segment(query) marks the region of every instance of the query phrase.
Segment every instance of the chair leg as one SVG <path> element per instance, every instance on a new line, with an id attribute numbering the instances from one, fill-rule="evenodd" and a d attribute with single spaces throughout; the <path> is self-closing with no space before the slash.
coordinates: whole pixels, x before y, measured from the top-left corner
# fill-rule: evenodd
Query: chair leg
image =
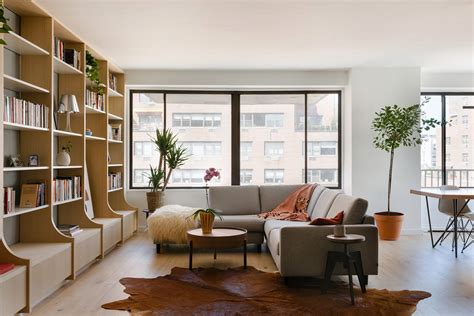
<path id="1" fill-rule="evenodd" d="M 156 253 L 159 254 L 161 253 L 161 248 L 159 243 L 157 243 L 156 246 Z"/>

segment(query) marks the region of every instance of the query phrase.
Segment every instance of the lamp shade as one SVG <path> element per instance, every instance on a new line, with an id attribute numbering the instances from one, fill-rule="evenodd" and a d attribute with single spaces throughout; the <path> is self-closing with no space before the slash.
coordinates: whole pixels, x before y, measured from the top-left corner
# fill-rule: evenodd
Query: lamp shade
<path id="1" fill-rule="evenodd" d="M 75 113 L 79 112 L 79 109 L 77 101 L 75 95 L 69 94 L 65 94 L 67 95 L 62 95 L 61 98 L 59 107 L 58 112 L 61 113 Z"/>

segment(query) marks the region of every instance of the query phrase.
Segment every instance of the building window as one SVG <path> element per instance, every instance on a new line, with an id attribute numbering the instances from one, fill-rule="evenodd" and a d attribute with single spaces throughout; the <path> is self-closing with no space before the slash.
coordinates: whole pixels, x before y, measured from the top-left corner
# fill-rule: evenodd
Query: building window
<path id="1" fill-rule="evenodd" d="M 142 182 L 141 170 L 148 170 L 150 165 L 157 166 L 159 162 L 159 156 L 150 140 L 156 129 L 170 128 L 176 135 L 180 143 L 192 157 L 178 170 L 174 170 L 168 188 L 189 187 L 203 187 L 204 170 L 210 167 L 214 167 L 222 171 L 221 178 L 215 185 L 276 184 L 301 184 L 300 169 L 327 169 L 336 170 L 336 177 L 331 187 L 340 188 L 340 152 L 339 115 L 341 104 L 341 91 L 334 91 L 242 92 L 228 91 L 160 91 L 130 90 L 130 107 L 133 125 L 130 130 L 131 152 L 130 166 L 131 170 L 130 188 L 144 188 L 149 184 Z M 308 154 L 301 155 L 301 144 L 308 140 Z M 304 171 L 303 183 L 309 177 Z"/>
<path id="2" fill-rule="evenodd" d="M 144 186 L 148 185 L 148 177 L 150 170 L 148 169 L 134 169 L 134 184 L 137 186 Z"/>
<path id="3" fill-rule="evenodd" d="M 326 186 L 331 186 L 337 183 L 337 170 L 335 169 L 309 169 L 307 170 L 308 178 L 308 183 L 315 183 L 322 184 Z M 303 179 L 304 177 L 304 168 L 303 170 Z"/>
<path id="4" fill-rule="evenodd" d="M 425 118 L 433 118 L 446 123 L 433 129 L 422 132 L 421 161 L 421 181 L 423 187 L 438 187 L 442 185 L 455 185 L 459 187 L 474 187 L 474 161 L 470 160 L 468 152 L 474 148 L 474 137 L 468 137 L 474 133 L 470 129 L 474 126 L 469 126 L 469 122 L 472 122 L 474 118 L 474 112 L 468 108 L 474 104 L 474 93 L 430 93 L 421 95 L 423 100 L 428 97 L 428 101 L 424 108 Z"/>
<path id="5" fill-rule="evenodd" d="M 252 183 L 253 174 L 253 170 L 249 169 L 241 169 L 240 172 L 240 184 L 243 185 L 247 185 Z"/>
<path id="6" fill-rule="evenodd" d="M 173 113 L 172 118 L 172 126 L 175 127 L 221 127 L 221 113 Z"/>
<path id="7" fill-rule="evenodd" d="M 283 184 L 284 182 L 284 169 L 265 169 L 264 172 L 264 183 L 267 184 Z"/>
<path id="8" fill-rule="evenodd" d="M 283 156 L 284 152 L 284 142 L 265 141 L 267 142 L 264 142 L 264 152 L 265 156 L 272 158 L 279 158 Z"/>

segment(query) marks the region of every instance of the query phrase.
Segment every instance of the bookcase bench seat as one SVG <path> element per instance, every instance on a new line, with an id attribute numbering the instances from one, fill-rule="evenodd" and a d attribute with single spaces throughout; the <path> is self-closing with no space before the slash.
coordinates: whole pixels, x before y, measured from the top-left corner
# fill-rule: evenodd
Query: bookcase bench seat
<path id="1" fill-rule="evenodd" d="M 115 212 L 123 216 L 122 220 L 123 240 L 125 241 L 126 240 L 132 236 L 136 230 L 137 225 L 136 220 L 137 222 L 137 211 L 133 210 L 119 210 Z"/>
<path id="2" fill-rule="evenodd" d="M 74 250 L 74 262 L 75 272 L 77 272 L 101 256 L 101 232 L 100 228 L 82 228 L 83 231 L 76 236 L 74 236 L 74 241 L 75 245 Z"/>
<path id="3" fill-rule="evenodd" d="M 72 266 L 71 262 L 72 256 L 71 254 L 72 248 L 70 243 L 19 243 L 9 246 L 13 253 L 19 257 L 30 260 L 30 301 L 32 306 L 49 295 L 62 285 L 63 281 L 72 275 Z"/>
<path id="4" fill-rule="evenodd" d="M 121 242 L 122 229 L 121 224 L 121 218 L 97 218 L 97 217 L 92 220 L 95 222 L 103 225 L 103 247 L 104 253 L 110 250 L 114 247 Z"/>
<path id="5" fill-rule="evenodd" d="M 0 275 L 0 315 L 13 315 L 17 313 L 23 309 L 27 304 L 27 299 L 26 295 L 27 287 L 27 279 L 26 266 L 16 265 L 14 269 L 4 274 Z"/>

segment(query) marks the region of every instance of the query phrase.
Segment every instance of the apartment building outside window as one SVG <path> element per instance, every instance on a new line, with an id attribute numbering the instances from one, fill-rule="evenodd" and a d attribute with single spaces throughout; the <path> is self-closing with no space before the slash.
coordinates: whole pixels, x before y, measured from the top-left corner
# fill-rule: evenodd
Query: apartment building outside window
<path id="1" fill-rule="evenodd" d="M 308 178 L 308 182 L 311 183 L 318 183 L 322 184 L 326 186 L 330 186 L 334 185 L 337 181 L 337 170 L 335 169 L 309 169 L 307 170 Z M 302 170 L 302 176 L 304 179 L 304 170 Z"/>
<path id="2" fill-rule="evenodd" d="M 446 123 L 428 131 L 422 133 L 423 142 L 421 148 L 421 182 L 423 187 L 438 187 L 444 184 L 455 185 L 461 187 L 474 187 L 474 159 L 472 159 L 474 152 L 474 136 L 474 124 L 469 124 L 469 122 L 474 122 L 474 110 L 471 109 L 474 104 L 474 93 L 427 93 L 422 95 L 422 100 L 428 97 L 429 99 L 423 109 L 425 113 L 425 118 L 433 118 Z"/>
<path id="3" fill-rule="evenodd" d="M 146 187 L 140 172 L 158 164 L 158 155 L 150 145 L 150 137 L 156 128 L 168 128 L 177 134 L 180 143 L 191 157 L 180 170 L 175 170 L 171 178 L 169 188 L 180 187 L 204 187 L 204 170 L 212 166 L 222 171 L 220 180 L 210 185 L 287 184 L 295 184 L 312 181 L 317 178 L 310 174 L 300 177 L 300 170 L 321 169 L 336 170 L 336 176 L 330 187 L 340 187 L 340 154 L 339 112 L 341 104 L 340 91 L 292 92 L 270 92 L 182 91 L 158 91 L 130 90 L 130 113 L 133 118 L 133 127 L 130 131 L 130 138 L 133 143 L 130 162 L 130 188 Z"/>

